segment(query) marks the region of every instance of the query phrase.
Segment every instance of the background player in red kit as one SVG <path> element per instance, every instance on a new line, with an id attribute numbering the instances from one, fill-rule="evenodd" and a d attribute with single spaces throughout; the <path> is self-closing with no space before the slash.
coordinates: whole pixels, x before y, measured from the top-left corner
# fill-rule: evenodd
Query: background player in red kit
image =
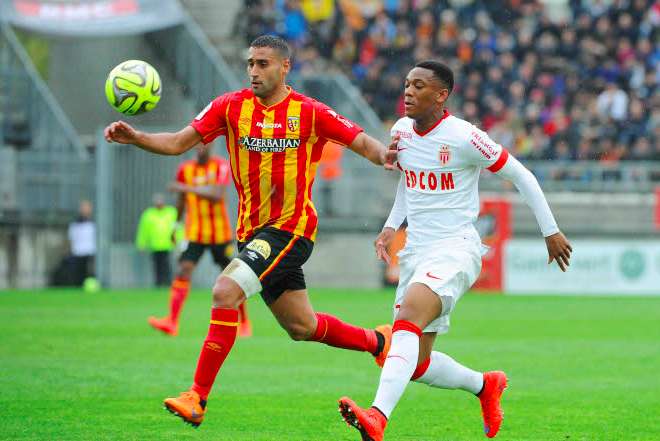
<path id="1" fill-rule="evenodd" d="M 150 152 L 173 155 L 183 153 L 200 141 L 207 143 L 221 135 L 226 137 L 233 179 L 239 196 L 237 230 L 239 254 L 219 276 L 213 289 L 213 302 L 209 331 L 201 351 L 192 387 L 178 397 L 165 399 L 167 409 L 197 427 L 203 420 L 206 409 L 206 401 L 219 370 L 235 342 L 238 323 L 238 306 L 247 298 L 259 292 L 280 324 L 294 340 L 318 341 L 336 347 L 369 352 L 378 357 L 387 351 L 389 343 L 387 327 L 382 332 L 352 326 L 329 314 L 315 313 L 308 298 L 302 266 L 310 256 L 317 231 L 317 214 L 310 196 L 315 174 L 325 144 L 328 140 L 347 147 L 376 164 L 390 167 L 387 147 L 364 133 L 360 127 L 339 115 L 327 106 L 293 90 L 284 83 L 290 68 L 290 50 L 285 41 L 277 37 L 262 36 L 251 42 L 247 69 L 252 88 L 226 93 L 212 101 L 189 125 L 178 132 L 153 134 L 138 131 L 122 121 L 106 127 L 105 136 L 108 141 L 135 145 Z"/>
<path id="2" fill-rule="evenodd" d="M 177 170 L 175 182 L 170 185 L 170 190 L 178 193 L 177 206 L 177 221 L 181 221 L 185 212 L 185 238 L 188 243 L 186 249 L 180 256 L 177 274 L 171 285 L 169 315 L 163 318 L 149 317 L 148 323 L 156 329 L 173 336 L 178 334 L 179 315 L 190 289 L 190 278 L 200 258 L 207 249 L 211 252 L 214 261 L 222 270 L 228 265 L 234 253 L 232 233 L 225 203 L 225 190 L 230 181 L 231 172 L 229 162 L 220 156 L 211 156 L 211 145 L 198 144 L 196 158 L 182 163 Z M 240 315 L 239 336 L 246 337 L 251 335 L 251 324 L 248 318 L 245 304 L 241 304 L 239 309 Z"/>

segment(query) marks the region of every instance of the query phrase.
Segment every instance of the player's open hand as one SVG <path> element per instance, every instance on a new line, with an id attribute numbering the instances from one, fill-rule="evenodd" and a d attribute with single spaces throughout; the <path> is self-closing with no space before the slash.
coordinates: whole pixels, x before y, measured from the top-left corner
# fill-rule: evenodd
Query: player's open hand
<path id="1" fill-rule="evenodd" d="M 397 160 L 397 154 L 398 148 L 399 136 L 395 136 L 390 144 L 386 153 L 386 160 L 384 165 L 385 169 L 390 170 L 395 170 L 395 164 Z"/>
<path id="2" fill-rule="evenodd" d="M 137 139 L 137 131 L 130 125 L 122 121 L 114 122 L 105 128 L 104 133 L 105 138 L 109 143 L 116 142 L 124 144 L 132 144 L 136 143 Z"/>
<path id="3" fill-rule="evenodd" d="M 393 238 L 395 233 L 394 229 L 386 226 L 378 236 L 374 243 L 376 251 L 376 255 L 378 259 L 382 260 L 389 265 L 391 261 L 388 252 L 388 248 Z"/>
<path id="4" fill-rule="evenodd" d="M 547 248 L 549 257 L 548 260 L 549 265 L 554 259 L 562 271 L 566 271 L 570 263 L 569 263 L 572 251 L 572 247 L 566 237 L 560 231 L 554 234 L 545 238 Z"/>

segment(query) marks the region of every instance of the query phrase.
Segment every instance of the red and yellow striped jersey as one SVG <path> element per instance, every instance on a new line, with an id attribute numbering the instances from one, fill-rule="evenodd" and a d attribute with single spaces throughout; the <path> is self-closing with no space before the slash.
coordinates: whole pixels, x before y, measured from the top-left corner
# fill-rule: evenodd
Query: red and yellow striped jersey
<path id="1" fill-rule="evenodd" d="M 185 195 L 185 236 L 188 241 L 205 244 L 220 244 L 232 240 L 232 235 L 224 198 L 217 202 L 201 197 L 188 191 Z M 212 156 L 206 164 L 200 164 L 195 160 L 186 161 L 179 166 L 176 177 L 177 182 L 190 186 L 228 185 L 230 177 L 230 167 L 228 161 L 220 157 Z"/>
<path id="2" fill-rule="evenodd" d="M 267 107 L 261 104 L 249 88 L 220 96 L 210 103 L 190 124 L 202 136 L 204 144 L 210 142 L 218 136 L 225 134 L 233 179 L 239 196 L 237 230 L 238 241 L 244 241 L 252 236 L 257 229 L 270 226 L 315 240 L 318 221 L 316 210 L 312 201 L 312 188 L 317 167 L 325 144 L 328 140 L 341 145 L 350 145 L 362 129 L 352 122 L 339 115 L 326 105 L 290 89 L 286 98 L 273 106 Z"/>

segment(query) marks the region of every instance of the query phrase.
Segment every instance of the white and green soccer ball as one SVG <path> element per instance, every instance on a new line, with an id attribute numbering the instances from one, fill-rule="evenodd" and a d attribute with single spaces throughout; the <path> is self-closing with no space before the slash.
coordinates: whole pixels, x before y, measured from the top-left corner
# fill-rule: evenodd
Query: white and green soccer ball
<path id="1" fill-rule="evenodd" d="M 151 111 L 159 102 L 162 88 L 159 73 L 149 64 L 140 60 L 128 60 L 121 63 L 110 72 L 105 83 L 105 94 L 110 105 L 120 113 L 131 116 Z"/>

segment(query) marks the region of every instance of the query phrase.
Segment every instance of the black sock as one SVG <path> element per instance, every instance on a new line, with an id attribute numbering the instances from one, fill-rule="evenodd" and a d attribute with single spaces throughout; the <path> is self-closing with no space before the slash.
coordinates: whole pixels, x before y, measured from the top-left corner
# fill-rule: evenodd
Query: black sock
<path id="1" fill-rule="evenodd" d="M 376 410 L 387 420 L 388 420 L 387 416 L 378 408 L 376 406 L 372 406 L 372 408 Z"/>
<path id="2" fill-rule="evenodd" d="M 482 387 L 479 392 L 475 394 L 478 398 L 480 396 L 483 391 L 485 387 L 485 381 L 483 381 L 482 386 Z"/>
<path id="3" fill-rule="evenodd" d="M 385 343 L 385 338 L 383 334 L 378 331 L 375 331 L 377 338 L 377 348 L 373 355 L 376 356 L 380 354 L 383 351 Z"/>
<path id="4" fill-rule="evenodd" d="M 207 402 L 207 400 L 200 400 L 200 406 L 203 408 L 201 409 L 205 409 Z"/>

